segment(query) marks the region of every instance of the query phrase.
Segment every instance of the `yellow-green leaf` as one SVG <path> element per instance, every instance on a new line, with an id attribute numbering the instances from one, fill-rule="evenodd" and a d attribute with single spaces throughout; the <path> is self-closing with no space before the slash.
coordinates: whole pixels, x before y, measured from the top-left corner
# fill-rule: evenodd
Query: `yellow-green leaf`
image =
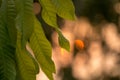
<path id="1" fill-rule="evenodd" d="M 18 30 L 21 34 L 22 36 L 22 40 L 21 38 L 22 43 L 21 43 L 24 48 L 25 46 L 27 41 L 30 37 L 33 31 L 34 22 L 33 15 L 34 17 L 33 8 L 33 0 L 15 0 L 16 2 L 17 12 L 16 25 Z"/>
<path id="2" fill-rule="evenodd" d="M 55 7 L 57 11 L 57 14 L 64 19 L 73 20 L 75 19 L 75 10 L 72 0 L 64 0 L 66 1 L 62 0 L 52 0 L 53 4 Z"/>
<path id="3" fill-rule="evenodd" d="M 26 49 L 21 47 L 21 37 L 22 37 L 20 33 L 18 33 L 17 37 L 17 41 L 16 54 L 17 66 L 19 75 L 18 73 L 17 78 L 20 80 L 36 80 L 36 75 L 39 71 L 39 67 L 36 61 L 35 60 Z"/>
<path id="4" fill-rule="evenodd" d="M 56 11 L 55 7 L 52 3 L 51 0 L 39 0 L 40 3 L 42 7 L 42 14 L 41 12 L 43 20 L 49 25 L 55 28 L 56 27 L 58 27 L 57 22 Z"/>
<path id="5" fill-rule="evenodd" d="M 39 62 L 40 66 L 43 71 L 47 76 L 50 80 L 53 80 L 53 75 L 51 74 L 55 72 L 55 68 L 54 63 L 51 58 L 51 56 L 52 50 L 51 45 L 47 39 L 46 38 L 45 34 L 44 33 L 41 25 L 37 19 L 34 19 L 35 25 L 34 31 L 30 39 L 30 44 L 33 51 L 38 62 Z"/>
<path id="6" fill-rule="evenodd" d="M 68 51 L 70 51 L 70 46 L 69 42 L 63 35 L 60 31 L 59 29 L 58 32 L 59 37 L 58 38 L 60 46 Z"/>

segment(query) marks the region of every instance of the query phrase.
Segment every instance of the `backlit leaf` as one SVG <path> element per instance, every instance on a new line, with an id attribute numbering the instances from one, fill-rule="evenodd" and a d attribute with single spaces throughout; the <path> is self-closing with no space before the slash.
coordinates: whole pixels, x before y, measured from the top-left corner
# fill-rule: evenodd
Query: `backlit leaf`
<path id="1" fill-rule="evenodd" d="M 57 17 L 56 16 L 57 14 L 63 18 L 68 19 L 69 19 L 73 20 L 75 16 L 74 11 L 75 13 L 74 8 L 74 7 L 71 0 L 67 0 L 67 3 L 66 1 L 56 0 L 39 0 L 39 1 L 41 4 L 43 8 L 42 12 L 42 16 L 45 22 L 51 26 L 51 27 L 56 28 L 54 29 L 58 32 L 59 36 L 59 43 L 61 47 L 69 51 L 70 45 L 69 46 L 69 41 L 65 38 L 59 30 L 57 22 Z"/>
<path id="2" fill-rule="evenodd" d="M 33 31 L 34 22 L 33 17 L 34 16 L 33 9 L 33 0 L 15 0 L 16 2 L 17 12 L 18 12 L 16 20 L 16 25 L 19 32 L 20 30 L 20 32 L 22 36 L 22 40 L 21 41 L 23 42 L 21 43 L 24 48 L 25 46 L 27 41 L 30 37 Z"/>
<path id="3" fill-rule="evenodd" d="M 37 19 L 34 19 L 35 22 L 35 26 L 34 31 L 30 39 L 30 44 L 33 51 L 38 62 L 39 62 L 40 66 L 43 71 L 47 76 L 50 80 L 53 80 L 52 72 L 53 74 L 55 71 L 55 67 L 53 61 L 51 59 L 51 55 L 52 51 L 50 50 L 52 50 L 51 46 L 49 42 L 46 38 L 40 23 L 39 23 Z"/>
<path id="4" fill-rule="evenodd" d="M 62 0 L 52 0 L 53 4 L 54 5 L 55 5 L 57 12 L 58 15 L 64 19 L 73 20 L 75 19 L 75 11 L 74 6 L 72 0 L 64 0 L 66 1 Z"/>
<path id="5" fill-rule="evenodd" d="M 17 41 L 16 54 L 17 65 L 19 74 L 17 74 L 17 78 L 20 80 L 36 80 L 36 75 L 39 71 L 39 67 L 36 61 L 35 60 L 26 49 L 22 48 L 21 47 L 21 35 L 22 34 L 18 33 Z"/>
<path id="6" fill-rule="evenodd" d="M 55 28 L 56 27 L 58 27 L 57 22 L 56 11 L 55 7 L 52 3 L 51 0 L 39 0 L 40 4 L 41 2 L 42 10 L 42 14 L 41 12 L 43 20 L 49 25 Z"/>
<path id="7" fill-rule="evenodd" d="M 60 46 L 68 51 L 70 51 L 70 46 L 69 42 L 63 35 L 59 30 L 58 33 L 59 37 L 58 38 Z"/>

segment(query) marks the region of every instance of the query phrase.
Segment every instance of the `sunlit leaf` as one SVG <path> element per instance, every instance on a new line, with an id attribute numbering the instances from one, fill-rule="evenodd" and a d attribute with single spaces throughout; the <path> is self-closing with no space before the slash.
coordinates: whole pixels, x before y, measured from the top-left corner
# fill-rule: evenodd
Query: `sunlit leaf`
<path id="1" fill-rule="evenodd" d="M 64 0 L 66 1 L 62 0 L 52 0 L 53 4 L 54 5 L 55 5 L 57 12 L 58 15 L 64 19 L 74 20 L 75 18 L 75 11 L 74 6 L 72 0 Z"/>
<path id="2" fill-rule="evenodd" d="M 30 44 L 33 51 L 35 55 L 35 56 L 39 63 L 41 68 L 43 71 L 47 76 L 50 80 L 53 80 L 52 72 L 53 74 L 55 71 L 55 67 L 53 61 L 51 59 L 51 55 L 52 51 L 50 50 L 52 50 L 51 46 L 49 42 L 46 38 L 40 23 L 39 23 L 37 19 L 34 19 L 35 23 L 34 33 L 32 35 L 30 39 Z"/>
<path id="3" fill-rule="evenodd" d="M 56 27 L 58 27 L 57 22 L 56 11 L 55 7 L 52 3 L 51 0 L 39 0 L 40 4 L 41 2 L 42 10 L 42 14 L 41 12 L 43 20 L 49 25 L 55 28 Z"/>
<path id="4" fill-rule="evenodd" d="M 58 33 L 59 37 L 58 38 L 60 46 L 68 51 L 70 51 L 70 46 L 69 42 L 63 35 L 59 30 Z"/>
<path id="5" fill-rule="evenodd" d="M 41 68 L 49 79 L 52 80 L 53 80 L 53 73 L 55 73 L 55 67 L 54 63 L 51 58 L 52 49 L 50 44 L 48 40 L 46 38 L 40 23 L 38 21 L 34 16 L 33 9 L 33 0 L 0 0 L 0 80 L 36 80 L 36 74 L 39 73 L 39 68 L 38 63 L 39 63 Z M 57 24 L 57 19 L 56 15 L 66 19 L 73 19 L 74 15 L 73 16 L 74 11 L 73 4 L 72 5 L 71 1 L 67 0 L 67 2 L 63 3 L 64 1 L 59 0 L 55 0 L 55 2 L 53 2 L 50 0 L 39 0 L 40 3 L 42 7 L 42 11 L 41 15 L 45 22 L 49 25 L 53 27 L 58 32 L 59 36 L 59 42 L 60 46 L 64 48 L 69 51 L 69 43 L 67 39 L 65 39 L 65 38 L 60 31 Z M 36 60 L 26 49 L 26 43 L 29 42 L 29 38 L 30 40 L 30 45 L 33 50 Z M 34 34 L 33 32 L 34 30 Z"/>
<path id="6" fill-rule="evenodd" d="M 49 0 L 39 0 L 39 1 L 41 4 L 43 8 L 42 12 L 42 16 L 45 22 L 51 26 L 51 27 L 56 28 L 54 29 L 58 32 L 59 36 L 59 42 L 61 47 L 69 51 L 69 46 L 70 48 L 69 43 L 69 41 L 65 38 L 59 30 L 57 22 L 57 19 L 56 14 L 57 14 L 62 17 L 68 19 L 72 19 L 73 20 L 75 16 L 74 15 L 74 8 L 71 0 L 66 0 L 69 2 L 58 0 L 51 0 L 53 1 Z M 55 4 L 52 4 L 53 3 Z"/>
<path id="7" fill-rule="evenodd" d="M 21 47 L 21 35 L 22 34 L 18 33 L 17 41 L 16 54 L 17 65 L 19 74 L 18 73 L 17 78 L 19 78 L 21 80 L 36 80 L 36 75 L 39 71 L 39 67 L 36 61 L 35 60 L 26 49 L 22 48 Z"/>

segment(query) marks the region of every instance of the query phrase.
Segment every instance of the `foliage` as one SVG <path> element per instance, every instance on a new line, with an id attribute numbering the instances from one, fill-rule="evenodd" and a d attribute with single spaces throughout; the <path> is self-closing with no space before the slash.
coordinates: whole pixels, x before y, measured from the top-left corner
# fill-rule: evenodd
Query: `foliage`
<path id="1" fill-rule="evenodd" d="M 33 11 L 33 0 L 0 0 L 0 80 L 36 80 L 36 74 L 40 73 L 39 72 L 39 64 L 40 66 L 40 67 L 44 72 L 50 80 L 53 80 L 53 78 L 52 74 L 55 73 L 55 67 L 54 63 L 51 58 L 52 49 L 51 45 L 47 39 L 42 28 L 41 24 L 35 16 L 34 12 Z M 75 20 L 74 19 L 74 7 L 72 1 L 70 0 L 65 1 L 61 0 L 39 0 L 39 2 L 42 8 L 41 15 L 43 19 L 46 23 L 52 27 L 58 32 L 59 36 L 59 42 L 60 46 L 64 48 L 69 51 L 69 43 L 67 39 L 63 36 L 59 28 L 58 29 L 57 19 L 57 15 L 65 19 Z M 34 56 L 32 56 L 30 52 L 26 49 L 26 45 L 29 44 L 32 50 L 33 50 Z"/>

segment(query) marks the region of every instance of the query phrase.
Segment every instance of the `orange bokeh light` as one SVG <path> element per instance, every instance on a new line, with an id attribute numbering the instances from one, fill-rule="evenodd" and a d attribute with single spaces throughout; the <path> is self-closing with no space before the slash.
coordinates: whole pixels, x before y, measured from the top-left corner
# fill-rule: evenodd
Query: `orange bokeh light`
<path id="1" fill-rule="evenodd" d="M 85 48 L 85 45 L 83 41 L 81 40 L 75 40 L 75 47 L 79 50 L 81 50 Z"/>

